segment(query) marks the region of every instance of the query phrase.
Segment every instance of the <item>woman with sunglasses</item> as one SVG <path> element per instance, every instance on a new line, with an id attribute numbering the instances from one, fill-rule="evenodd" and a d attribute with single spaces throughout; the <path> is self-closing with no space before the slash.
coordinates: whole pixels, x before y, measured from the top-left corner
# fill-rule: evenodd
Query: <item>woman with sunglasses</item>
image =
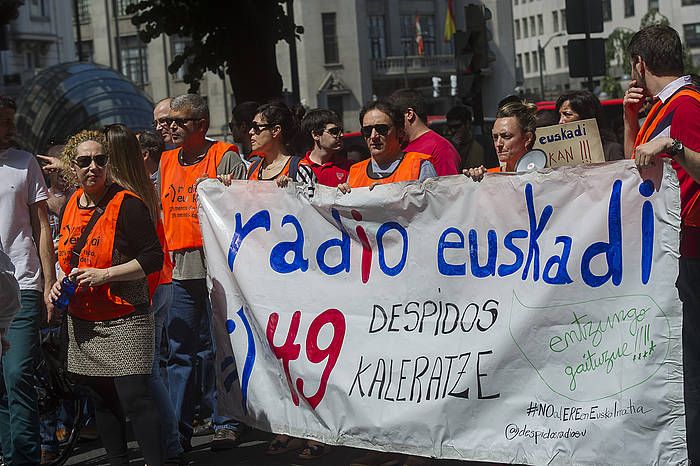
<path id="1" fill-rule="evenodd" d="M 154 328 L 153 315 L 149 312 L 150 298 L 147 275 L 162 269 L 163 254 L 148 207 L 137 195 L 112 181 L 109 171 L 110 146 L 100 131 L 82 131 L 69 140 L 63 152 L 64 176 L 78 188 L 66 205 L 62 214 L 58 254 L 60 277 L 50 293 L 55 303 L 62 296 L 63 277 L 67 277 L 76 288 L 69 302 L 66 320 L 68 337 L 68 371 L 74 375 L 77 382 L 88 387 L 94 402 L 98 429 L 111 465 L 129 465 L 126 442 L 126 416 L 131 419 L 135 436 L 148 465 L 162 465 L 164 461 L 162 436 L 158 411 L 149 391 L 149 377 L 152 369 Z M 71 260 L 75 247 L 83 244 L 76 259 Z"/>
<path id="2" fill-rule="evenodd" d="M 248 180 L 268 181 L 276 180 L 279 186 L 285 186 L 289 180 L 295 181 L 306 185 L 309 195 L 313 194 L 316 178 L 311 168 L 303 158 L 293 154 L 291 146 L 299 131 L 298 122 L 289 107 L 279 101 L 259 106 L 249 132 L 251 139 L 251 150 L 260 157 L 251 163 L 248 173 Z"/>

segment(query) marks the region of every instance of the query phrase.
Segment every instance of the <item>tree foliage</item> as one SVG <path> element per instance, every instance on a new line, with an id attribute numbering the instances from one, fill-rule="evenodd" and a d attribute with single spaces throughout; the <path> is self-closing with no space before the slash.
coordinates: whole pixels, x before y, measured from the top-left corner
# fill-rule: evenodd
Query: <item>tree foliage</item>
<path id="1" fill-rule="evenodd" d="M 128 7 L 127 14 L 134 14 L 131 21 L 139 30 L 140 38 L 147 43 L 163 34 L 173 37 L 181 37 L 189 40 L 183 52 L 175 56 L 168 69 L 175 74 L 181 67 L 185 66 L 184 81 L 190 85 L 190 92 L 196 92 L 205 72 L 210 71 L 223 78 L 225 74 L 229 76 L 234 94 L 238 102 L 249 100 L 262 102 L 282 96 L 282 81 L 277 67 L 275 45 L 280 40 L 293 41 L 302 30 L 293 24 L 283 7 L 284 0 L 143 0 Z"/>
<path id="2" fill-rule="evenodd" d="M 0 25 L 6 25 L 11 21 L 17 18 L 19 14 L 19 8 L 24 4 L 24 0 L 0 0 Z"/>

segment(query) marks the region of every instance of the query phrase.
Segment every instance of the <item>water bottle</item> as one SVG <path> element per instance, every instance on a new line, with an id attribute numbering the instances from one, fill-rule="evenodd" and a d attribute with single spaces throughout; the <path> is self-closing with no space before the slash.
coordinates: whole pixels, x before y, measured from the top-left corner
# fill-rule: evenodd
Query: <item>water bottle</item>
<path id="1" fill-rule="evenodd" d="M 75 293 L 76 288 L 76 284 L 72 281 L 66 276 L 63 279 L 61 283 L 61 294 L 53 303 L 56 309 L 62 312 L 67 310 L 69 303 L 71 299 Z"/>

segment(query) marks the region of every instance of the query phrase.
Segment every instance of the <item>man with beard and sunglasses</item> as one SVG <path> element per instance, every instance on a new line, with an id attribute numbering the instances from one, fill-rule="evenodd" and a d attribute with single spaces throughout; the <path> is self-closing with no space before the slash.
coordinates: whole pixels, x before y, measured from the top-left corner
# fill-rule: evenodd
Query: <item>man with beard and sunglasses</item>
<path id="1" fill-rule="evenodd" d="M 316 176 L 318 183 L 327 186 L 335 187 L 347 181 L 350 164 L 340 153 L 343 147 L 343 130 L 341 121 L 335 112 L 325 109 L 315 109 L 309 111 L 301 121 L 301 129 L 303 133 L 309 135 L 313 140 L 313 147 L 306 153 L 305 160 Z"/>
<path id="2" fill-rule="evenodd" d="M 194 417 L 196 385 L 195 362 L 200 348 L 200 328 L 203 320 L 211 321 L 211 310 L 206 283 L 206 265 L 200 228 L 197 213 L 196 184 L 199 179 L 227 175 L 234 179 L 245 179 L 246 169 L 235 145 L 207 139 L 206 134 L 209 127 L 209 110 L 204 98 L 195 94 L 186 94 L 172 98 L 166 122 L 170 130 L 172 142 L 177 148 L 163 153 L 160 162 L 160 178 L 159 183 L 165 233 L 169 251 L 173 254 L 174 266 L 172 275 L 173 298 L 167 324 L 170 352 L 168 371 L 169 388 L 176 416 L 179 420 L 183 448 L 188 451 L 193 433 L 192 423 Z M 239 424 L 232 420 L 219 417 L 214 402 L 214 426 L 215 434 L 212 444 L 212 450 L 222 450 L 234 447 L 240 440 Z M 210 332 L 208 346 L 214 344 Z"/>
<path id="3" fill-rule="evenodd" d="M 343 193 L 349 192 L 351 188 L 364 187 L 372 188 L 377 185 L 403 181 L 417 180 L 421 181 L 438 176 L 429 155 L 417 152 L 403 152 L 401 145 L 403 134 L 404 116 L 400 110 L 387 101 L 377 100 L 364 105 L 360 113 L 361 132 L 368 146 L 370 153 L 370 158 L 351 166 L 348 181 L 337 186 Z"/>

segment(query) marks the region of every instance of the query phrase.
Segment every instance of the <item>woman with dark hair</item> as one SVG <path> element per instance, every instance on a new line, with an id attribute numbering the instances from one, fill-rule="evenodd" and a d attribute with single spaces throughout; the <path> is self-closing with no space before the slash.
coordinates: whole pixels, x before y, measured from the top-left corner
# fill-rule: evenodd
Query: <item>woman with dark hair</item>
<path id="1" fill-rule="evenodd" d="M 607 128 L 603 116 L 601 104 L 599 100 L 594 94 L 587 90 L 575 90 L 564 93 L 557 99 L 555 109 L 560 114 L 559 124 L 568 123 L 581 120 L 594 118 L 597 120 L 605 157 L 605 161 L 624 160 L 624 153 L 623 146 L 617 142 L 614 134 Z"/>
<path id="2" fill-rule="evenodd" d="M 163 330 L 172 301 L 173 294 L 172 285 L 172 265 L 165 244 L 165 238 L 159 203 L 155 187 L 145 167 L 140 144 L 136 134 L 123 124 L 114 124 L 105 127 L 105 135 L 112 152 L 110 164 L 110 174 L 115 182 L 139 196 L 148 207 L 151 220 L 155 225 L 164 256 L 163 268 L 156 273 L 149 275 L 149 283 L 154 290 L 151 303 L 151 312 L 154 317 L 154 354 L 152 370 L 149 380 L 149 386 L 160 416 L 165 450 L 166 464 L 177 464 L 183 451 L 179 438 L 178 424 L 169 392 L 161 375 L 160 364 L 160 352 Z"/>
<path id="3" fill-rule="evenodd" d="M 291 146 L 299 132 L 299 124 L 293 113 L 284 103 L 276 102 L 259 106 L 251 125 L 250 133 L 251 139 L 251 150 L 261 157 L 253 162 L 249 169 L 247 179 L 252 180 L 267 181 L 276 180 L 279 185 L 284 186 L 290 180 L 302 183 L 306 185 L 310 195 L 312 196 L 316 180 L 312 170 L 305 162 L 303 158 L 294 154 Z"/>
<path id="4" fill-rule="evenodd" d="M 67 203 L 62 214 L 58 254 L 60 277 L 51 290 L 51 297 L 54 302 L 68 298 L 70 288 L 75 290 L 67 306 L 68 350 L 68 371 L 75 375 L 78 382 L 90 388 L 95 407 L 97 425 L 111 465 L 129 465 L 126 442 L 126 417 L 130 418 L 136 438 L 148 465 L 164 464 L 163 445 L 158 410 L 150 394 L 148 379 L 152 371 L 154 327 L 147 276 L 162 269 L 163 254 L 148 207 L 138 195 L 114 182 L 110 173 L 111 148 L 101 131 L 82 131 L 69 140 L 63 152 L 64 175 L 79 187 Z"/>

